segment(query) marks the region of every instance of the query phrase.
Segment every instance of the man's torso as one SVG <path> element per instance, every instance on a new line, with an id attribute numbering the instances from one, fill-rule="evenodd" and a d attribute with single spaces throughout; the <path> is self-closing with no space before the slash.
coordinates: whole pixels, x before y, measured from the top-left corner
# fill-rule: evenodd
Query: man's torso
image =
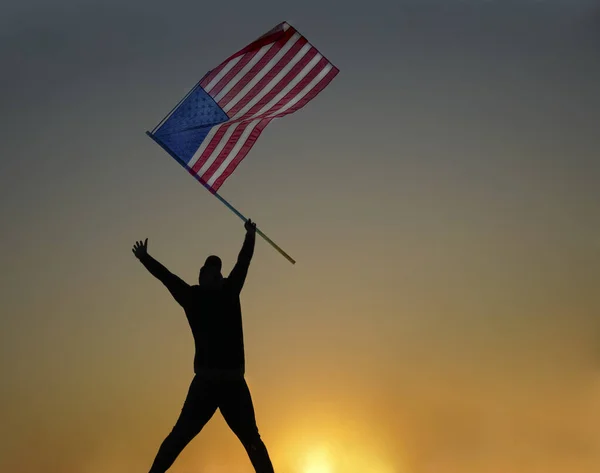
<path id="1" fill-rule="evenodd" d="M 209 289 L 196 285 L 190 287 L 189 295 L 184 308 L 195 342 L 196 350 L 194 364 L 195 372 L 210 370 L 243 371 L 245 366 L 241 308 L 238 294 L 231 290 L 225 278 L 222 287 L 215 289 Z"/>

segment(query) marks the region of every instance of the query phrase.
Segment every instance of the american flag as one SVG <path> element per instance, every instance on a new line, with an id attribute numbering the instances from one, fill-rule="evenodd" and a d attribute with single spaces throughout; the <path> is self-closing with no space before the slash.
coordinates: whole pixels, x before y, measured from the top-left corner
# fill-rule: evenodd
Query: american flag
<path id="1" fill-rule="evenodd" d="M 165 119 L 161 122 L 150 136 L 211 191 L 215 192 L 232 173 L 248 153 L 264 129 L 272 120 L 297 111 L 309 102 L 331 82 L 340 71 L 287 22 L 283 22 L 231 56 L 214 69 L 207 73 Z"/>

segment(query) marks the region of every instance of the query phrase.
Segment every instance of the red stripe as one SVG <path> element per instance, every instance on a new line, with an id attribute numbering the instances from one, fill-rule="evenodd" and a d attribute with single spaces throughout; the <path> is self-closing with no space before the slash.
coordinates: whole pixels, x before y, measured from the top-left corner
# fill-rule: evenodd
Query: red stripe
<path id="1" fill-rule="evenodd" d="M 229 138 L 226 144 L 211 165 L 205 172 L 201 177 L 204 181 L 208 182 L 212 176 L 231 152 L 231 151 L 235 145 L 239 140 L 242 134 L 248 125 L 252 123 L 251 121 L 246 121 L 248 122 L 243 122 L 238 125 L 235 130 Z"/>
<path id="2" fill-rule="evenodd" d="M 280 80 L 271 91 L 270 91 L 244 114 L 242 117 L 253 116 L 274 98 L 287 86 L 293 81 L 304 68 L 319 52 L 314 48 L 311 48 L 305 56 Z M 230 110 L 229 115 L 232 116 L 236 116 Z M 236 113 L 240 111 L 242 109 L 236 109 Z"/>
<path id="3" fill-rule="evenodd" d="M 291 89 L 286 95 L 264 112 L 262 112 L 260 116 L 272 115 L 276 111 L 284 106 L 294 98 L 318 75 L 329 62 L 324 58 L 321 58 L 317 63 L 302 80 Z M 256 113 L 274 97 L 270 97 L 269 100 L 265 100 L 263 104 L 256 104 L 248 113 Z M 282 88 L 276 93 L 279 93 Z"/>
<path id="4" fill-rule="evenodd" d="M 266 45 L 277 41 L 282 35 L 286 34 L 290 31 L 297 32 L 291 25 L 287 32 L 283 32 L 283 26 L 285 22 L 282 22 L 267 33 L 229 57 L 213 70 L 200 84 L 203 88 L 207 86 L 231 60 L 250 52 L 261 48 Z"/>
<path id="5" fill-rule="evenodd" d="M 228 72 L 221 78 L 218 82 L 208 93 L 213 98 L 238 74 L 258 52 L 258 49 L 243 56 L 241 60 Z"/>
<path id="6" fill-rule="evenodd" d="M 209 144 L 204 151 L 197 161 L 190 170 L 195 174 L 197 173 L 215 149 L 217 147 L 223 136 L 231 125 L 231 121 L 221 125 L 216 125 L 220 127 L 216 134 L 214 135 Z"/>
<path id="7" fill-rule="evenodd" d="M 269 50 L 246 74 L 218 103 L 219 106 L 223 108 L 264 68 L 266 67 L 269 62 L 285 45 L 291 39 L 291 34 L 289 30 L 283 38 L 272 46 Z M 212 90 L 210 95 L 213 95 Z"/>
<path id="8" fill-rule="evenodd" d="M 227 64 L 230 61 L 225 61 L 221 63 L 221 64 L 211 71 L 201 80 L 200 85 L 204 89 L 220 72 Z"/>
<path id="9" fill-rule="evenodd" d="M 262 132 L 272 119 L 262 119 L 254 129 L 237 155 L 229 164 L 219 178 L 215 181 L 211 187 L 216 191 L 217 191 L 226 179 L 231 175 L 253 146 Z"/>
<path id="10" fill-rule="evenodd" d="M 270 81 L 274 79 L 281 70 L 292 61 L 292 60 L 307 43 L 306 38 L 300 38 L 294 46 L 282 58 L 275 67 L 260 80 L 246 95 L 246 96 L 227 112 L 230 117 L 234 116 L 241 110 L 264 89 Z M 285 76 L 281 78 L 273 88 L 266 96 L 271 96 L 273 90 L 277 91 L 275 94 L 284 88 L 302 69 L 317 53 L 316 49 L 311 48 L 292 68 Z M 254 106 L 242 116 L 252 116 L 251 111 L 261 109 Z M 262 103 L 264 98 L 257 102 Z"/>
<path id="11" fill-rule="evenodd" d="M 339 72 L 339 69 L 333 67 L 306 95 L 293 106 L 289 109 L 282 113 L 275 116 L 278 118 L 294 112 L 302 108 L 307 103 L 314 98 L 328 85 Z"/>

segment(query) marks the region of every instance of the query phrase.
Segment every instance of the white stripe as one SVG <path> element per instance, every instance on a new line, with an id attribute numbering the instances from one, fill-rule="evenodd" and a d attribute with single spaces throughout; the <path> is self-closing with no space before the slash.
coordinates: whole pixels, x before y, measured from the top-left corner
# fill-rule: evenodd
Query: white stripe
<path id="1" fill-rule="evenodd" d="M 221 139 L 216 147 L 210 155 L 206 161 L 200 169 L 196 174 L 201 177 L 210 167 L 216 159 L 227 143 L 229 139 L 235 130 L 241 123 L 237 123 L 230 126 Z"/>
<path id="2" fill-rule="evenodd" d="M 214 137 L 217 132 L 223 124 L 219 124 L 211 128 L 211 129 L 204 139 L 200 146 L 196 151 L 192 157 L 188 162 L 188 168 L 192 168 L 204 152 Z"/>
<path id="3" fill-rule="evenodd" d="M 208 186 L 212 186 L 217 179 L 221 176 L 226 169 L 229 164 L 233 161 L 247 141 L 255 127 L 262 121 L 262 119 L 258 119 L 248 123 L 247 127 L 242 134 L 234 147 L 227 157 L 207 182 Z"/>
<path id="4" fill-rule="evenodd" d="M 267 112 L 275 105 L 297 85 L 300 81 L 304 79 L 323 57 L 321 54 L 317 54 L 288 85 L 275 96 L 271 101 L 266 104 L 257 112 L 252 115 L 258 116 Z M 241 114 L 249 107 L 245 107 L 233 118 L 237 118 Z"/>
<path id="5" fill-rule="evenodd" d="M 245 66 L 240 70 L 214 98 L 217 103 L 238 83 L 259 60 L 273 47 L 275 47 L 276 43 L 272 43 L 263 47 L 259 49 L 259 50 Z"/>
<path id="6" fill-rule="evenodd" d="M 334 67 L 330 64 L 327 64 L 323 70 L 298 94 L 289 102 L 285 106 L 278 110 L 272 115 L 267 118 L 272 118 L 277 116 L 281 114 L 293 106 L 312 90 L 332 69 Z"/>
<path id="7" fill-rule="evenodd" d="M 211 81 L 204 89 L 207 93 L 229 72 L 241 59 L 244 56 L 242 55 L 235 58 L 228 63 Z"/>
<path id="8" fill-rule="evenodd" d="M 245 114 L 269 93 L 308 51 L 304 51 L 304 48 L 297 54 L 298 60 L 296 58 L 277 75 L 264 89 L 258 96 L 253 99 L 231 118 L 239 118 Z M 321 54 L 317 53 L 315 56 L 285 88 L 273 99 L 258 112 L 255 113 L 251 116 L 257 116 L 262 113 L 280 100 L 284 96 L 298 83 L 303 79 L 322 58 Z M 309 50 L 313 47 L 308 45 L 307 45 Z"/>
<path id="9" fill-rule="evenodd" d="M 269 72 L 294 45 L 302 37 L 298 34 L 294 34 L 284 46 L 254 78 L 233 98 L 228 103 L 223 106 L 223 108 L 226 113 L 234 107 L 241 99 L 245 97 L 250 90 Z M 307 44 L 294 56 L 290 65 L 285 67 L 289 70 L 296 63 L 307 53 L 311 46 Z M 261 90 L 261 97 L 269 91 Z"/>

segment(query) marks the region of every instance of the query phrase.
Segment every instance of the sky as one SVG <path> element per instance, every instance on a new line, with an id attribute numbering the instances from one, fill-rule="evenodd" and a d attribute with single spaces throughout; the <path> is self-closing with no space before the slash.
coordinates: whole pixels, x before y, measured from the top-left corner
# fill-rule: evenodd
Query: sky
<path id="1" fill-rule="evenodd" d="M 587 473 L 600 470 L 600 185 L 600 4 L 592 0 L 536 1 L 419 0 L 199 2 L 182 1 L 8 0 L 0 13 L 0 194 L 2 282 L 0 286 L 0 470 L 15 473 L 121 473 L 148 470 L 160 444 L 173 426 L 193 375 L 193 341 L 183 311 L 130 253 L 134 241 L 149 238 L 149 253 L 191 284 L 208 253 L 222 256 L 225 272 L 233 265 L 244 236 L 243 223 L 145 135 L 209 69 L 280 22 L 289 21 L 341 70 L 332 83 L 301 111 L 272 122 L 219 192 L 297 261 L 293 266 L 259 237 L 242 299 L 248 379 L 260 431 L 278 473 Z M 242 447 L 218 412 L 172 466 L 172 473 L 249 473 L 253 470 Z"/>

